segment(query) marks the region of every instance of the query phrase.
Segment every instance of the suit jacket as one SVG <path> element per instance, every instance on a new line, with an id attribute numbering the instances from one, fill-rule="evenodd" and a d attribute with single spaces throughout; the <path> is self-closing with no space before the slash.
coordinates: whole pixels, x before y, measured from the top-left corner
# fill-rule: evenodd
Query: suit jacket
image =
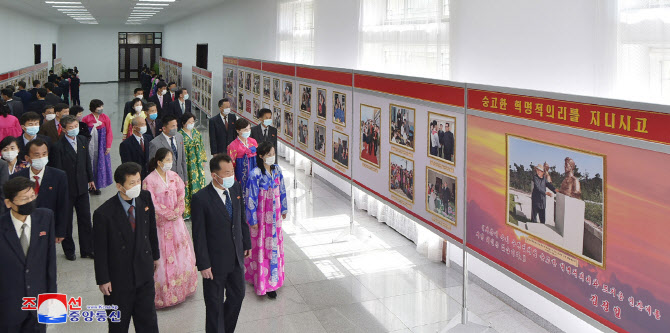
<path id="1" fill-rule="evenodd" d="M 68 191 L 70 197 L 74 197 L 88 193 L 88 183 L 93 181 L 92 163 L 90 158 L 87 141 L 83 136 L 77 136 L 77 151 L 75 151 L 65 135 L 63 135 L 53 146 L 53 151 L 52 155 L 54 160 L 54 167 L 64 171 L 67 176 L 69 186 Z"/>
<path id="2" fill-rule="evenodd" d="M 62 99 L 63 94 L 63 90 L 60 86 L 60 82 L 59 84 L 55 85 L 53 92 L 53 94 Z"/>
<path id="3" fill-rule="evenodd" d="M 42 293 L 57 293 L 56 249 L 55 243 L 54 218 L 52 212 L 47 209 L 38 208 L 31 214 L 30 243 L 27 256 L 23 253 L 17 233 L 10 216 L 10 212 L 4 213 L 0 218 L 0 264 L 2 271 L 0 275 L 0 294 L 3 298 L 0 302 L 0 322 L 4 326 L 11 326 L 18 325 L 27 318 L 28 311 L 21 311 L 22 297 L 36 297 Z"/>
<path id="4" fill-rule="evenodd" d="M 272 143 L 275 150 L 275 154 L 277 154 L 277 129 L 272 126 L 268 126 L 267 130 L 268 130 L 267 140 L 264 140 L 263 132 L 263 128 L 261 124 L 251 127 L 251 138 L 254 138 L 257 142 L 259 144 L 265 141 L 268 141 Z"/>
<path id="5" fill-rule="evenodd" d="M 182 179 L 186 183 L 188 182 L 187 163 L 184 148 L 184 141 L 183 136 L 179 133 L 177 133 L 174 138 L 176 148 L 177 148 L 178 157 L 175 162 L 173 155 L 173 165 L 171 170 L 177 173 Z M 156 153 L 159 148 L 167 148 L 172 151 L 170 142 L 167 139 L 165 135 L 160 135 L 150 141 L 149 146 L 149 160 L 154 157 Z"/>
<path id="6" fill-rule="evenodd" d="M 154 96 L 149 97 L 149 102 L 152 102 L 156 104 L 158 112 L 158 118 L 160 119 L 164 116 L 164 111 L 168 108 L 170 101 L 169 94 L 164 95 L 163 98 L 163 103 L 159 103 L 159 99 L 157 94 L 152 95 Z"/>
<path id="7" fill-rule="evenodd" d="M 32 99 L 33 100 L 37 100 L 37 92 L 38 88 L 33 88 L 29 90 L 30 95 L 31 93 Z"/>
<path id="8" fill-rule="evenodd" d="M 137 287 L 154 280 L 153 261 L 158 260 L 160 256 L 155 217 L 155 210 L 149 191 L 141 191 L 140 196 L 135 199 L 135 214 L 136 230 L 132 230 L 127 213 L 122 205 L 117 193 L 96 209 L 93 215 L 93 228 L 95 256 L 94 264 L 96 284 L 100 285 L 111 282 L 112 286 L 112 293 L 132 291 Z"/>
<path id="9" fill-rule="evenodd" d="M 44 110 L 44 108 L 47 104 L 46 100 L 36 100 L 32 102 L 31 102 L 28 108 L 28 111 L 32 111 L 38 113 L 42 118 L 42 114 Z"/>
<path id="10" fill-rule="evenodd" d="M 201 271 L 211 267 L 214 277 L 221 276 L 234 270 L 237 265 L 244 266 L 244 250 L 252 249 L 248 225 L 246 221 L 245 208 L 242 197 L 242 192 L 239 183 L 235 182 L 233 186 L 229 189 L 233 208 L 233 218 L 229 217 L 225 204 L 220 197 L 211 183 L 203 189 L 193 194 L 191 205 L 192 231 L 193 242 L 196 258 L 197 269 Z"/>
<path id="11" fill-rule="evenodd" d="M 147 125 L 147 132 L 144 134 L 148 136 L 152 139 L 162 134 L 162 123 L 160 119 L 156 119 L 155 122 L 155 127 L 156 135 L 153 135 L 150 123 L 150 119 L 146 117 Z"/>
<path id="12" fill-rule="evenodd" d="M 228 145 L 234 141 L 237 136 L 234 123 L 237 119 L 236 115 L 232 113 L 228 113 L 227 126 L 224 126 L 223 115 L 220 113 L 209 120 L 209 137 L 211 154 L 215 155 L 219 153 L 227 153 Z"/>
<path id="13" fill-rule="evenodd" d="M 27 109 L 31 102 L 33 98 L 30 92 L 29 92 L 25 90 L 18 90 L 15 94 L 15 96 L 19 97 L 23 103 L 24 109 Z"/>
<path id="14" fill-rule="evenodd" d="M 48 121 L 41 125 L 40 130 L 37 134 L 46 136 L 50 138 L 51 142 L 57 142 L 61 135 L 58 134 L 58 130 L 54 119 L 50 121 Z M 62 129 L 61 134 L 63 131 Z"/>
<path id="15" fill-rule="evenodd" d="M 9 170 L 8 172 L 9 167 L 7 162 L 1 159 L 0 160 L 0 188 L 4 188 L 4 184 L 8 181 L 9 177 Z M 0 214 L 3 214 L 7 210 L 5 205 L 3 204 L 1 206 L 0 204 Z M 4 203 L 5 196 L 4 195 L 4 191 L 0 191 L 0 202 Z M 19 163 L 18 160 L 17 163 Z"/>
<path id="16" fill-rule="evenodd" d="M 189 112 L 191 112 L 191 101 L 186 99 L 185 104 L 185 108 L 183 111 L 180 104 L 178 100 L 176 101 L 170 102 L 167 109 L 164 113 L 164 115 L 171 114 L 178 118 L 178 125 L 179 129 L 181 129 L 183 125 L 181 122 L 181 117 L 184 113 Z"/>
<path id="17" fill-rule="evenodd" d="M 56 82 L 58 77 L 58 75 L 54 74 L 50 74 L 48 77 L 48 82 Z"/>
<path id="18" fill-rule="evenodd" d="M 66 237 L 67 218 L 68 188 L 67 175 L 61 170 L 47 166 L 44 171 L 43 177 L 40 181 L 40 190 L 37 199 L 37 207 L 51 210 L 54 215 L 56 237 Z M 9 178 L 22 177 L 30 179 L 30 168 L 27 168 L 13 174 Z"/>
<path id="19" fill-rule="evenodd" d="M 24 112 L 24 106 L 21 100 L 16 100 L 12 99 L 12 100 L 7 103 L 7 104 L 11 111 L 11 114 L 18 118 L 20 120 L 21 117 Z"/>
<path id="20" fill-rule="evenodd" d="M 19 153 L 18 158 L 19 161 L 25 161 L 25 155 L 27 155 L 26 145 L 24 142 L 23 133 L 21 136 L 17 138 L 18 144 Z M 48 136 L 42 135 L 38 133 L 35 137 L 43 140 L 48 143 L 47 144 L 49 152 L 50 160 L 48 164 L 49 166 L 53 166 L 53 162 L 51 157 L 53 152 L 52 149 L 52 141 Z"/>
<path id="21" fill-rule="evenodd" d="M 48 93 L 45 97 L 46 104 L 48 104 L 53 106 L 57 105 L 55 104 L 63 103 L 63 100 L 55 94 L 53 93 Z"/>
<path id="22" fill-rule="evenodd" d="M 89 129 L 87 124 L 83 122 L 80 121 L 79 124 L 79 135 L 85 137 L 87 141 L 87 145 L 91 138 L 90 129 Z"/>
<path id="23" fill-rule="evenodd" d="M 149 144 L 151 140 L 151 137 L 144 133 L 143 137 L 144 139 L 145 149 L 143 152 L 141 146 L 137 140 L 134 135 L 132 135 L 123 141 L 120 145 L 120 150 L 119 148 L 122 163 L 131 162 L 135 162 L 142 166 L 141 176 L 143 180 L 148 174 L 147 169 L 147 165 L 149 161 Z"/>

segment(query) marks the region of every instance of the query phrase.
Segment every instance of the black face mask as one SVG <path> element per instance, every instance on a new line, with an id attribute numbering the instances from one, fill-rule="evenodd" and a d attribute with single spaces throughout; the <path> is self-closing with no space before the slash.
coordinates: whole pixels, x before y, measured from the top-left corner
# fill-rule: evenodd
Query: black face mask
<path id="1" fill-rule="evenodd" d="M 29 202 L 22 205 L 17 205 L 18 209 L 16 212 L 21 215 L 26 216 L 30 215 L 35 211 L 36 207 L 36 199 L 34 200 Z"/>

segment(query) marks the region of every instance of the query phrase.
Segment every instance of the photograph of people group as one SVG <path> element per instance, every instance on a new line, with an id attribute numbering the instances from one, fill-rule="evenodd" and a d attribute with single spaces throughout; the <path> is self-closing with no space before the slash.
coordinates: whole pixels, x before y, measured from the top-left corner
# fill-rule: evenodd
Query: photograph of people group
<path id="1" fill-rule="evenodd" d="M 431 213 L 455 225 L 456 223 L 456 179 L 448 175 L 428 167 L 426 171 L 427 177 L 426 192 L 426 208 L 430 214 Z"/>
<path id="2" fill-rule="evenodd" d="M 327 109 L 326 105 L 327 97 L 327 91 L 324 89 L 317 89 L 317 117 L 323 119 L 327 119 Z"/>
<path id="3" fill-rule="evenodd" d="M 345 134 L 335 130 L 333 130 L 333 154 L 332 158 L 333 162 L 341 165 L 347 168 L 349 167 L 349 136 Z"/>
<path id="4" fill-rule="evenodd" d="M 263 98 L 266 99 L 270 99 L 271 97 L 271 81 L 270 77 L 264 76 L 263 79 Z"/>
<path id="5" fill-rule="evenodd" d="M 380 146 L 381 140 L 381 109 L 367 105 L 361 104 L 360 108 L 361 112 L 361 118 L 360 122 L 361 130 L 361 148 L 360 156 L 362 160 L 378 167 L 380 166 L 381 154 Z"/>
<path id="6" fill-rule="evenodd" d="M 251 92 L 252 82 L 252 73 L 248 72 L 246 72 L 245 75 L 245 89 L 247 92 Z"/>
<path id="7" fill-rule="evenodd" d="M 229 94 L 233 94 L 233 90 L 235 83 L 234 73 L 233 69 L 227 69 L 226 76 L 226 92 Z"/>
<path id="8" fill-rule="evenodd" d="M 309 120 L 306 118 L 302 117 L 298 117 L 298 142 L 305 147 L 309 146 L 308 145 L 309 135 Z"/>
<path id="9" fill-rule="evenodd" d="M 282 97 L 282 103 L 287 106 L 291 107 L 292 105 L 292 90 L 293 92 L 292 86 L 292 82 L 288 81 L 284 81 L 284 87 Z"/>
<path id="10" fill-rule="evenodd" d="M 245 72 L 241 70 L 239 70 L 238 73 L 238 89 L 240 92 L 243 88 L 244 89 L 245 76 Z"/>
<path id="11" fill-rule="evenodd" d="M 414 150 L 414 135 L 415 113 L 414 109 L 392 104 L 390 106 L 390 143 L 398 145 L 411 150 Z"/>
<path id="12" fill-rule="evenodd" d="M 429 126 L 429 155 L 434 158 L 440 159 L 453 164 L 454 162 L 454 150 L 455 138 L 454 134 L 455 128 L 455 118 L 430 112 L 428 120 Z"/>
<path id="13" fill-rule="evenodd" d="M 314 136 L 314 150 L 317 155 L 321 155 L 325 157 L 326 153 L 326 128 L 323 124 L 315 123 Z"/>
<path id="14" fill-rule="evenodd" d="M 333 92 L 333 121 L 336 125 L 340 125 L 344 127 L 346 126 L 346 95 L 342 93 L 337 92 Z"/>
<path id="15" fill-rule="evenodd" d="M 408 200 L 414 203 L 414 163 L 413 161 L 396 154 L 390 152 L 390 191 L 400 197 Z"/>
<path id="16" fill-rule="evenodd" d="M 279 103 L 280 101 L 281 92 L 280 85 L 280 80 L 276 78 L 274 78 L 273 81 L 273 99 L 275 103 Z"/>
<path id="17" fill-rule="evenodd" d="M 292 139 L 293 137 L 293 114 L 289 111 L 284 110 L 284 118 L 285 132 L 284 132 L 286 136 Z"/>
<path id="18" fill-rule="evenodd" d="M 277 129 L 277 133 L 281 133 L 282 125 L 282 111 L 280 107 L 275 106 L 273 109 L 273 126 Z"/>
<path id="19" fill-rule="evenodd" d="M 304 112 L 309 113 L 311 112 L 312 98 L 311 92 L 312 88 L 309 86 L 304 85 L 300 85 L 301 95 L 301 97 L 300 110 Z"/>
<path id="20" fill-rule="evenodd" d="M 260 95 L 260 88 L 261 84 L 260 79 L 261 81 L 260 76 L 259 74 L 254 74 L 253 77 L 253 94 L 258 95 Z"/>

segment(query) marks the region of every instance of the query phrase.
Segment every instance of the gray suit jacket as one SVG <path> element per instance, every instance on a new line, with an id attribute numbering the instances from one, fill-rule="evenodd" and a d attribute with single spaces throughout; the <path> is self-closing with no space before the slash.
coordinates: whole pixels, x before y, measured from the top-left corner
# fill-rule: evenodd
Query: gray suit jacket
<path id="1" fill-rule="evenodd" d="M 175 145 L 177 149 L 178 154 L 177 161 L 173 160 L 172 171 L 176 172 L 182 179 L 184 183 L 188 183 L 187 164 L 184 147 L 184 140 L 182 134 L 177 133 L 175 137 Z M 158 149 L 162 148 L 166 148 L 172 150 L 170 142 L 167 140 L 165 135 L 161 134 L 156 137 L 150 141 L 149 146 L 149 160 L 151 160 L 155 155 Z"/>

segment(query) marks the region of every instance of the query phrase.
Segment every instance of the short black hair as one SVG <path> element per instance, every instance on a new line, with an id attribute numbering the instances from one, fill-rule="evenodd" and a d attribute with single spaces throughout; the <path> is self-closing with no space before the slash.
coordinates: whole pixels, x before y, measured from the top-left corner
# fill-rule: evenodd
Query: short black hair
<path id="1" fill-rule="evenodd" d="M 143 93 L 144 89 L 140 87 L 134 89 L 134 94 L 136 94 L 140 91 L 142 91 Z"/>
<path id="2" fill-rule="evenodd" d="M 84 108 L 79 105 L 72 105 L 74 106 L 70 107 L 70 115 L 75 115 L 81 112 L 84 112 Z"/>
<path id="3" fill-rule="evenodd" d="M 92 112 L 95 112 L 98 107 L 104 106 L 104 104 L 101 100 L 97 99 L 92 99 L 90 102 L 89 106 L 89 110 Z"/>
<path id="4" fill-rule="evenodd" d="M 142 169 L 140 165 L 134 162 L 127 162 L 122 164 L 115 170 L 114 175 L 114 182 L 123 185 L 125 182 L 128 176 L 132 176 L 141 173 Z"/>
<path id="5" fill-rule="evenodd" d="M 32 85 L 33 87 L 37 87 L 35 86 L 40 85 L 40 81 L 38 80 L 33 80 Z"/>
<path id="6" fill-rule="evenodd" d="M 37 91 L 37 95 L 41 96 L 39 97 L 44 97 L 46 96 L 48 92 L 47 93 L 47 89 L 43 88 L 38 88 Z"/>
<path id="7" fill-rule="evenodd" d="M 35 112 L 31 111 L 30 111 L 22 114 L 20 120 L 20 124 L 23 125 L 28 122 L 31 121 L 40 121 L 41 119 L 40 115 Z"/>
<path id="8" fill-rule="evenodd" d="M 238 130 L 242 130 L 246 128 L 246 127 L 250 125 L 249 121 L 243 118 L 238 118 L 235 123 L 235 129 Z"/>
<path id="9" fill-rule="evenodd" d="M 19 81 L 18 84 L 18 86 L 24 89 L 25 89 L 27 85 L 25 81 Z"/>
<path id="10" fill-rule="evenodd" d="M 220 100 L 219 99 L 218 106 L 219 108 L 224 104 L 222 103 L 229 102 L 229 99 L 228 98 L 224 98 Z"/>
<path id="11" fill-rule="evenodd" d="M 181 122 L 185 127 L 186 122 L 190 119 L 193 118 L 195 121 L 195 116 L 190 112 L 185 112 L 181 117 Z"/>
<path id="12" fill-rule="evenodd" d="M 60 112 L 65 109 L 69 109 L 70 108 L 68 104 L 63 103 L 59 103 L 54 106 L 54 111 L 56 112 Z"/>
<path id="13" fill-rule="evenodd" d="M 175 92 L 177 98 L 178 98 L 182 97 L 185 91 L 187 91 L 187 89 L 185 88 L 181 88 L 179 89 L 178 89 L 176 93 Z"/>
<path id="14" fill-rule="evenodd" d="M 12 136 L 8 136 L 0 140 L 0 150 L 1 150 L 8 146 L 12 143 L 16 143 L 18 148 L 18 145 L 19 143 L 17 138 Z"/>
<path id="15" fill-rule="evenodd" d="M 46 104 L 42 109 L 42 113 L 43 113 L 48 109 L 53 109 L 55 110 L 54 106 L 49 104 Z"/>
<path id="16" fill-rule="evenodd" d="M 271 110 L 266 108 L 263 108 L 259 110 L 258 117 L 259 118 L 263 117 L 264 115 L 270 113 L 268 114 L 272 114 L 272 112 Z"/>
<path id="17" fill-rule="evenodd" d="M 221 170 L 220 163 L 221 162 L 232 163 L 232 160 L 230 156 L 225 153 L 221 153 L 214 155 L 210 161 L 210 172 L 215 173 Z"/>
<path id="18" fill-rule="evenodd" d="M 167 87 L 167 84 L 163 81 L 159 81 L 156 85 L 156 86 L 158 89 L 162 88 Z"/>
<path id="19" fill-rule="evenodd" d="M 29 179 L 25 177 L 16 177 L 11 179 L 6 182 L 3 188 L 4 194 L 6 199 L 13 201 L 18 194 L 23 191 L 27 189 L 34 189 L 35 183 Z"/>
<path id="20" fill-rule="evenodd" d="M 170 82 L 166 85 L 169 86 L 176 85 L 176 83 L 174 82 Z"/>
<path id="21" fill-rule="evenodd" d="M 164 127 L 168 126 L 169 122 L 173 121 L 177 121 L 177 117 L 173 116 L 175 115 L 167 114 L 169 115 L 165 115 L 161 120 L 163 127 Z"/>
<path id="22" fill-rule="evenodd" d="M 47 149 L 48 151 L 48 146 L 47 142 L 37 137 L 36 138 L 32 140 L 26 145 L 25 150 L 26 154 L 29 155 L 32 147 L 34 146 L 39 147 L 44 146 L 42 145 L 47 145 Z"/>
<path id="23" fill-rule="evenodd" d="M 0 94 L 1 94 L 8 97 L 12 97 L 13 95 L 13 93 L 11 89 L 7 88 L 2 88 L 4 89 L 0 90 Z"/>
<path id="24" fill-rule="evenodd" d="M 48 83 L 45 83 L 43 87 L 47 89 L 48 90 L 53 92 L 55 86 L 54 83 L 50 82 L 46 82 Z"/>
<path id="25" fill-rule="evenodd" d="M 53 70 L 49 70 L 49 73 L 52 74 L 55 72 Z"/>

